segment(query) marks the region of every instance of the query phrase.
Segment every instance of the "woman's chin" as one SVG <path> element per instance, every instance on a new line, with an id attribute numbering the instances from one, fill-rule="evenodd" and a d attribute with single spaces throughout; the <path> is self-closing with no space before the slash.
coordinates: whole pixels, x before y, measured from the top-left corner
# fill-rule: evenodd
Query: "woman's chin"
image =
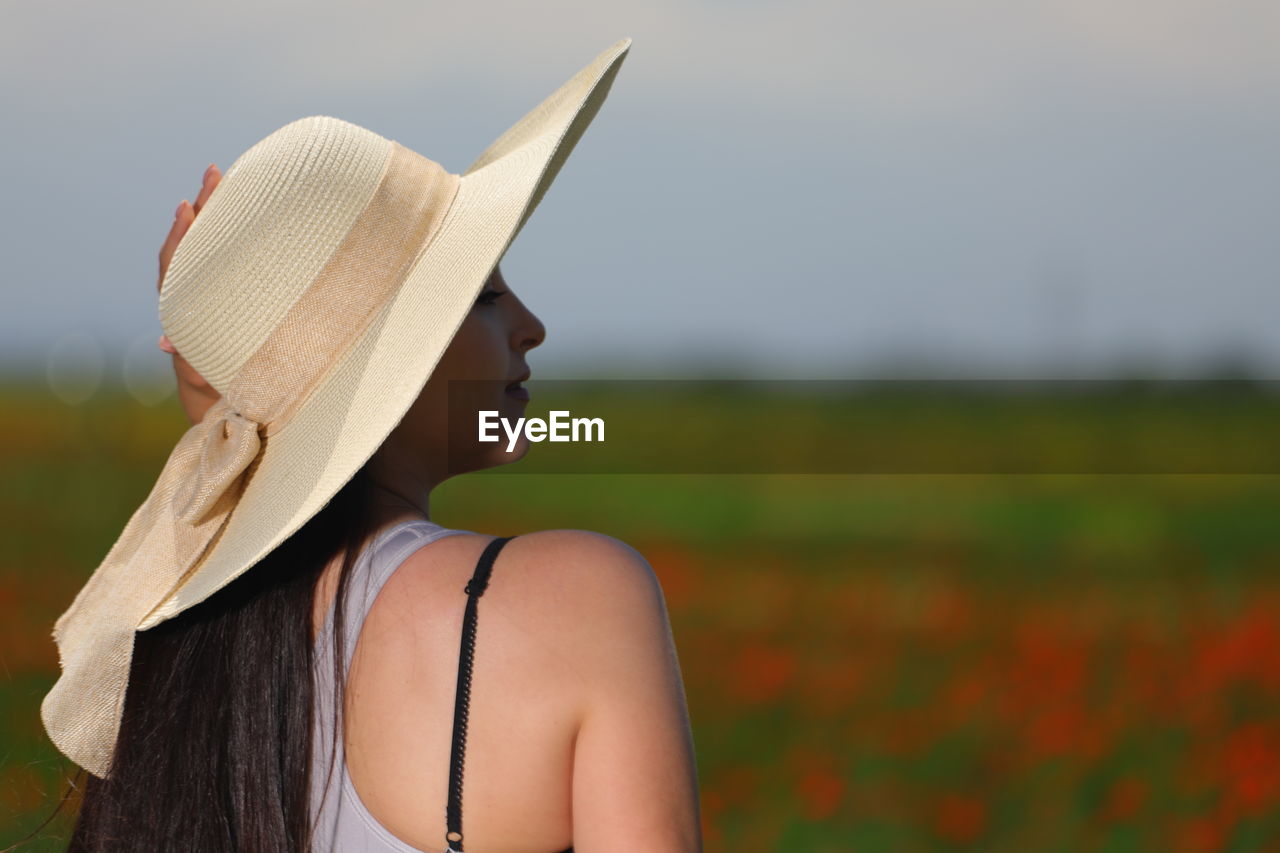
<path id="1" fill-rule="evenodd" d="M 503 444 L 497 447 L 483 447 L 463 458 L 451 456 L 448 464 L 447 477 L 450 478 L 477 471 L 497 468 L 517 462 L 524 457 L 528 450 L 528 442 L 522 436 L 518 443 L 509 453 L 506 449 L 505 440 Z"/>
<path id="2" fill-rule="evenodd" d="M 465 462 L 459 460 L 457 464 L 469 471 L 497 468 L 520 461 L 527 453 L 529 449 L 529 442 L 524 436 L 520 436 L 512 449 L 508 452 L 506 436 L 499 444 L 493 446 L 481 447 L 477 453 Z"/>
<path id="3" fill-rule="evenodd" d="M 489 458 L 493 461 L 486 467 L 497 467 L 512 464 L 521 460 L 529 451 L 529 440 L 522 435 L 517 440 L 515 446 L 508 452 L 505 442 L 491 453 Z"/>

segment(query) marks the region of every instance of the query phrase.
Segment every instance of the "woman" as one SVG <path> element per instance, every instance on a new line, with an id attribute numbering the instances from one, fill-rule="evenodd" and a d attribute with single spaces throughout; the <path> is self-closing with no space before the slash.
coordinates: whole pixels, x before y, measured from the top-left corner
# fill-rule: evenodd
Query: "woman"
<path id="1" fill-rule="evenodd" d="M 442 414 L 449 381 L 528 379 L 527 352 L 541 343 L 546 331 L 495 267 L 411 407 L 374 453 L 329 502 L 268 556 L 200 602 L 137 634 L 110 774 L 89 776 L 71 850 L 464 850 L 458 824 L 465 803 L 465 851 L 692 851 L 701 849 L 693 747 L 679 669 L 661 589 L 644 557 L 615 538 L 580 530 L 541 531 L 507 539 L 442 528 L 429 520 L 431 489 L 452 474 L 515 461 L 526 449 L 459 441 Z M 172 355 L 181 403 L 192 424 L 201 424 L 222 398 L 163 335 L 160 346 Z M 160 277 L 224 176 L 211 164 L 194 204 L 182 203 L 160 254 Z M 331 690 L 342 712 L 341 738 L 314 716 Z M 343 771 L 357 794 L 334 828 L 331 798 L 341 801 Z M 326 765 L 316 747 L 330 731 L 340 760 Z M 403 532 L 411 546 L 393 554 L 384 545 Z M 314 666 L 325 649 L 335 669 Z M 515 388 L 501 405 L 523 405 Z M 354 647 L 347 672 L 336 663 Z M 465 745 L 465 798 L 460 783 Z M 365 600 L 347 590 L 371 590 Z"/>

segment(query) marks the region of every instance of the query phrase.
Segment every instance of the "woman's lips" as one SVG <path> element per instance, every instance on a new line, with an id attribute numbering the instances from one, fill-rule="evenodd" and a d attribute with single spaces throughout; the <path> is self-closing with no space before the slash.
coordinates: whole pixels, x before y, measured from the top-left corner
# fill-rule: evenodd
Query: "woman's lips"
<path id="1" fill-rule="evenodd" d="M 527 402 L 530 398 L 528 390 L 518 383 L 515 383 L 506 387 L 505 392 L 507 396 L 513 399 Z"/>

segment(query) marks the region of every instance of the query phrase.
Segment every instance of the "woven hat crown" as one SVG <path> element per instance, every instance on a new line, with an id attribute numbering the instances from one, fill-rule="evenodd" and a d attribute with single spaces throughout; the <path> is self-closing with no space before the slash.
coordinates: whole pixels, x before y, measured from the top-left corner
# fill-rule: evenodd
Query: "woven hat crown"
<path id="1" fill-rule="evenodd" d="M 222 395 L 201 422 L 205 433 L 196 471 L 177 487 L 173 502 L 178 518 L 197 523 L 234 495 L 263 446 L 262 440 L 284 429 L 311 392 L 329 375 L 389 301 L 439 227 L 455 196 L 460 180 L 435 162 L 373 132 L 337 118 L 316 116 L 291 122 L 253 146 L 234 163 L 179 246 L 161 291 L 161 321 L 178 351 Z"/>
<path id="2" fill-rule="evenodd" d="M 427 201 L 444 204 L 456 179 L 438 164 L 370 130 L 332 116 L 310 116 L 287 124 L 246 150 L 226 172 L 175 251 L 159 295 L 160 324 L 184 359 L 221 394 L 226 394 L 237 374 L 262 347 L 324 270 L 376 196 L 395 151 L 418 161 L 419 176 L 437 190 Z M 400 236 L 390 232 L 374 244 L 363 246 L 361 261 L 370 265 L 366 280 L 395 273 L 384 268 L 388 260 L 406 264 L 405 248 L 420 249 L 393 242 Z M 352 283 L 328 305 L 332 311 L 368 311 L 372 297 L 385 297 L 386 290 Z M 392 199 L 391 203 L 410 203 L 410 199 Z M 424 216 L 444 212 L 425 210 Z"/>

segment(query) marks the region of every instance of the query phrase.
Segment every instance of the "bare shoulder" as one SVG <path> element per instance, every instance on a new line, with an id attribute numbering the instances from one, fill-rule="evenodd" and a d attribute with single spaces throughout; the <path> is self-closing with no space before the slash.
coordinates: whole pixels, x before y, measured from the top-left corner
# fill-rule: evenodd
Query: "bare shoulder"
<path id="1" fill-rule="evenodd" d="M 560 626 L 558 636 L 578 703 L 573 765 L 572 806 L 574 843 L 580 848 L 619 851 L 696 851 L 701 849 L 696 768 L 691 730 L 679 662 L 660 582 L 640 551 L 617 538 L 585 530 L 548 530 L 524 537 L 523 558 L 512 558 L 514 572 L 547 573 L 559 589 Z"/>
<path id="2" fill-rule="evenodd" d="M 511 539 L 501 552 L 503 561 L 516 562 L 528 568 L 572 573 L 597 571 L 646 575 L 655 580 L 651 569 L 642 554 L 628 543 L 607 534 L 582 529 L 552 529 L 521 534 Z M 495 537 L 481 534 L 460 533 L 439 539 L 420 548 L 406 559 L 406 564 L 418 563 L 438 566 L 440 559 L 474 554 L 478 556 Z"/>
<path id="3" fill-rule="evenodd" d="M 663 631 L 667 625 L 667 613 L 660 583 L 650 564 L 636 548 L 613 536 L 588 530 L 557 529 L 540 531 L 520 537 L 507 544 L 507 548 L 521 547 L 511 558 L 516 570 L 546 576 L 545 581 L 555 590 L 559 604 L 574 616 L 573 624 L 565 628 L 570 640 L 598 643 L 611 637 L 621 641 L 645 642 L 653 639 L 654 631 Z"/>
<path id="4" fill-rule="evenodd" d="M 505 544 L 494 564 L 480 603 L 487 617 L 507 620 L 547 642 L 559 641 L 571 646 L 607 627 L 608 622 L 625 615 L 633 626 L 637 619 L 656 620 L 665 625 L 667 616 L 661 586 L 651 566 L 637 549 L 615 537 L 593 531 L 574 529 L 553 529 L 518 535 Z M 418 602 L 437 601 L 456 608 L 484 550 L 494 537 L 476 534 L 454 534 L 427 544 L 409 556 L 388 585 L 390 595 Z"/>
<path id="5" fill-rule="evenodd" d="M 617 693 L 618 682 L 645 666 L 655 679 L 676 679 L 672 632 L 662 588 L 650 564 L 636 548 L 615 537 L 587 530 L 553 529 L 521 534 L 506 543 L 492 567 L 489 582 L 477 603 L 486 648 L 537 677 L 560 697 L 562 713 L 572 716 L 575 728 L 604 693 Z M 385 609 L 399 625 L 409 626 L 400 653 L 420 656 L 423 645 L 446 648 L 460 632 L 466 598 L 465 589 L 485 548 L 495 537 L 475 534 L 457 534 L 434 541 L 409 556 L 387 584 Z"/>
<path id="6" fill-rule="evenodd" d="M 660 590 L 657 578 L 648 562 L 639 551 L 624 541 L 603 533 L 577 529 L 554 529 L 534 532 L 520 536 L 508 543 L 505 549 L 513 551 L 512 561 L 535 571 L 551 573 L 560 581 L 580 588 L 589 600 L 592 593 L 607 591 L 625 595 L 650 595 Z"/>

